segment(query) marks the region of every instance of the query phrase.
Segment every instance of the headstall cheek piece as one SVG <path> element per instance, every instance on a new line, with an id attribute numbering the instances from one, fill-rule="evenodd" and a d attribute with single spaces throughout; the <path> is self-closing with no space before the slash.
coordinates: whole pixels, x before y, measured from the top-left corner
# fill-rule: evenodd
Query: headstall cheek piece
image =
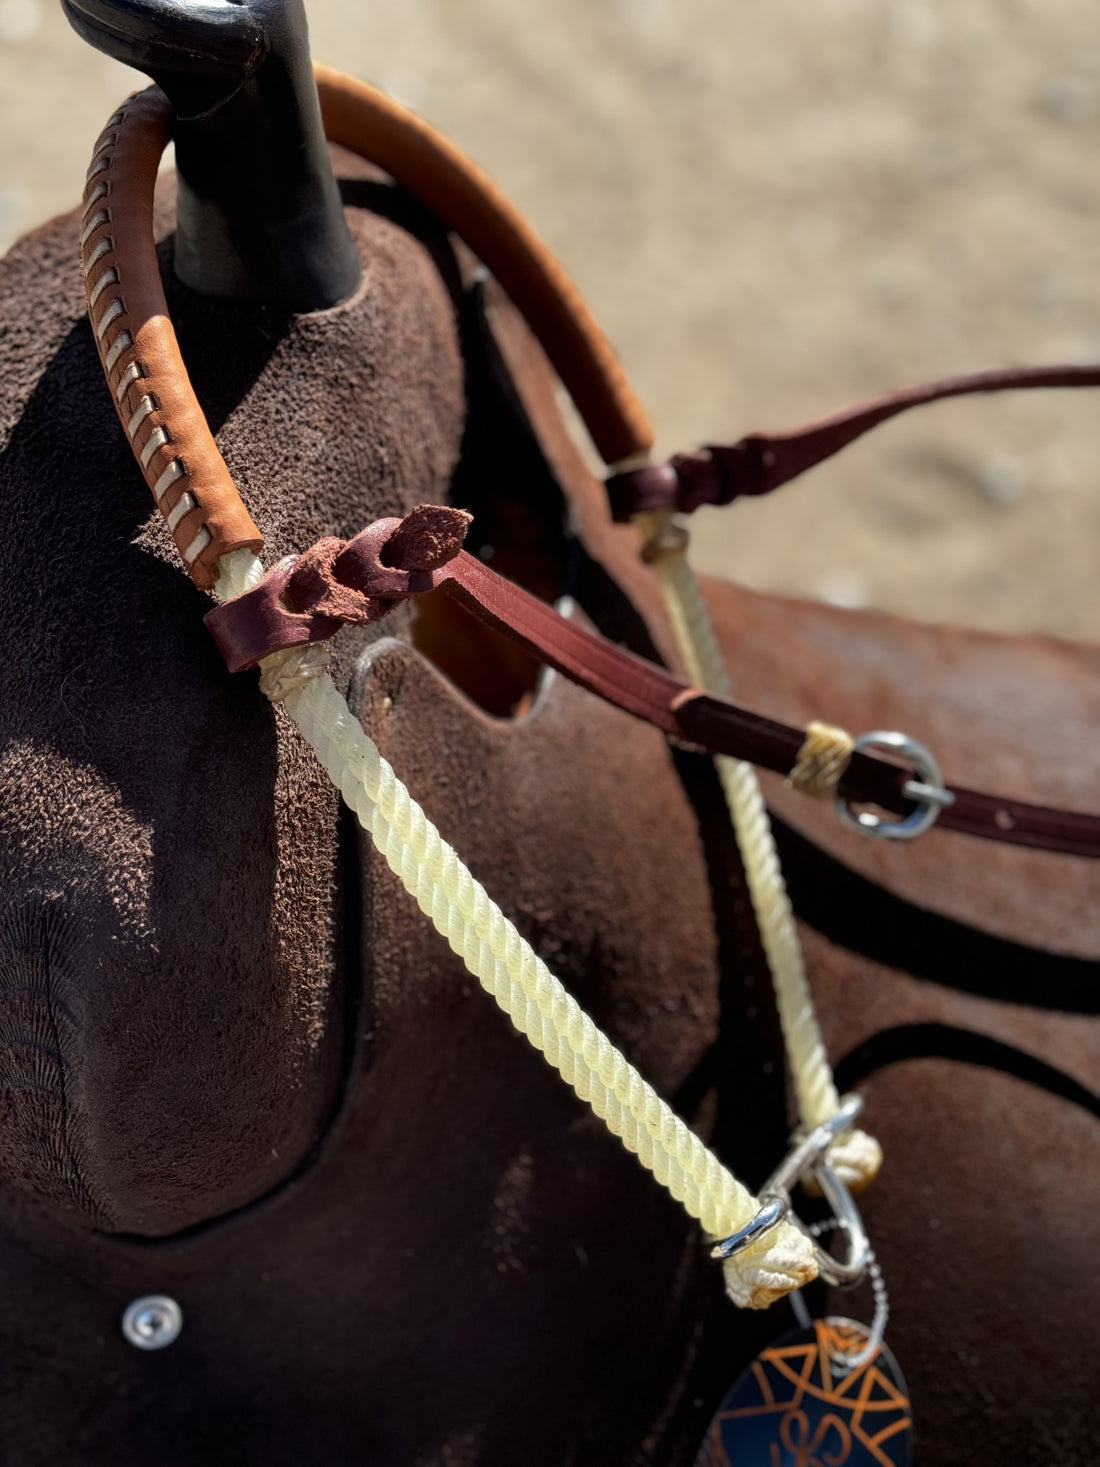
<path id="1" fill-rule="evenodd" d="M 712 754 L 724 754 L 787 775 L 797 766 L 807 732 L 779 723 L 700 689 L 569 621 L 456 546 L 452 558 L 434 568 L 419 586 L 455 597 L 482 620 L 521 643 L 531 654 L 591 691 L 686 744 Z M 974 835 L 1085 857 L 1100 857 L 1100 817 L 1042 807 L 958 787 L 946 789 L 935 757 L 920 743 L 894 731 L 873 731 L 851 742 L 851 755 L 830 792 L 847 823 L 860 834 L 898 840 L 913 839 L 934 823 Z M 326 639 L 342 624 L 338 618 L 299 603 L 291 616 L 280 603 L 281 588 L 292 570 L 283 561 L 256 588 L 212 610 L 205 619 L 231 671 L 247 670 L 278 649 Z M 333 572 L 360 595 L 379 603 L 386 594 L 358 555 L 333 561 Z M 854 804 L 873 804 L 901 818 L 893 822 L 871 812 L 853 813 Z M 866 751 L 882 747 L 906 759 L 904 767 Z M 422 506 L 412 513 L 424 516 L 437 507 Z M 411 582 L 398 599 L 418 592 Z"/>

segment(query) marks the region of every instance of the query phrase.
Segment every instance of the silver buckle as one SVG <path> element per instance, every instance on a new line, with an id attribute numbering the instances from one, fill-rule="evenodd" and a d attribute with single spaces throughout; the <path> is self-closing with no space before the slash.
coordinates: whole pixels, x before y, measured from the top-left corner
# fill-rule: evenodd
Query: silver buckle
<path id="1" fill-rule="evenodd" d="M 945 788 L 938 763 L 930 751 L 923 745 L 900 732 L 877 730 L 862 735 L 854 741 L 853 751 L 876 747 L 894 750 L 911 762 L 920 778 L 908 780 L 903 786 L 903 793 L 918 804 L 909 815 L 896 819 L 887 818 L 868 811 L 854 812 L 847 800 L 838 796 L 836 802 L 837 813 L 845 824 L 862 835 L 890 840 L 911 840 L 927 831 L 935 822 L 941 810 L 955 802 L 955 795 Z"/>
<path id="2" fill-rule="evenodd" d="M 806 1135 L 795 1138 L 795 1146 L 760 1190 L 761 1206 L 749 1223 L 737 1232 L 711 1245 L 710 1257 L 723 1260 L 738 1255 L 789 1217 L 811 1239 L 820 1277 L 832 1286 L 851 1287 L 861 1281 L 868 1267 L 870 1247 L 860 1214 L 845 1184 L 825 1158 L 832 1144 L 850 1131 L 863 1108 L 863 1097 L 853 1094 L 843 1098 L 836 1114 Z M 804 1228 L 791 1206 L 790 1191 L 806 1174 L 813 1174 L 848 1239 L 847 1259 L 837 1260 Z"/>

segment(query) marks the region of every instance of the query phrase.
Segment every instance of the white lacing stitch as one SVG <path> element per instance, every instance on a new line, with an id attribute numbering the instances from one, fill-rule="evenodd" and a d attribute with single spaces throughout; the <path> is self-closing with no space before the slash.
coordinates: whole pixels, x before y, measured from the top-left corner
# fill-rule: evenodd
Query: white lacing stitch
<path id="1" fill-rule="evenodd" d="M 186 514 L 198 507 L 197 502 L 189 492 L 184 491 L 167 515 L 166 520 L 169 529 L 172 533 Z"/>
<path id="2" fill-rule="evenodd" d="M 145 374 L 141 365 L 135 358 L 120 375 L 119 380 L 115 387 L 116 401 L 121 404 L 123 397 L 130 386 L 143 379 Z"/>
<path id="3" fill-rule="evenodd" d="M 103 225 L 109 223 L 111 218 L 109 209 L 104 208 L 97 211 L 85 224 L 80 237 L 80 242 L 82 247 L 86 244 L 93 233 Z"/>
<path id="4" fill-rule="evenodd" d="M 162 426 L 156 426 L 153 430 L 141 451 L 139 457 L 142 468 L 146 469 L 155 453 L 161 448 L 167 445 L 170 440 L 166 428 Z"/>
<path id="5" fill-rule="evenodd" d="M 212 536 L 209 530 L 204 525 L 198 531 L 192 540 L 181 552 L 183 559 L 188 566 L 192 565 L 198 557 L 212 541 Z"/>
<path id="6" fill-rule="evenodd" d="M 82 213 L 82 223 L 86 221 L 89 213 L 99 199 L 105 197 L 109 191 L 109 180 L 101 179 L 87 196 Z"/>
<path id="7" fill-rule="evenodd" d="M 122 300 L 117 297 L 111 300 L 103 312 L 98 323 L 95 328 L 97 339 L 102 342 L 107 330 L 111 323 L 123 314 L 125 309 Z"/>
<path id="8" fill-rule="evenodd" d="M 111 345 L 106 351 L 103 359 L 105 371 L 109 374 L 122 354 L 133 345 L 133 338 L 130 332 L 124 329 L 119 332 Z"/>
<path id="9" fill-rule="evenodd" d="M 180 478 L 185 476 L 186 470 L 182 459 L 177 458 L 170 461 L 153 485 L 154 497 L 159 505 L 167 489 Z"/>
<path id="10" fill-rule="evenodd" d="M 105 235 L 96 245 L 92 252 L 84 263 L 84 270 L 85 276 L 90 275 L 91 269 L 103 256 L 112 252 L 114 248 L 113 238 Z"/>
<path id="11" fill-rule="evenodd" d="M 156 409 L 155 399 L 149 394 L 145 394 L 140 399 L 127 424 L 127 434 L 133 440 L 142 422 Z"/>
<path id="12" fill-rule="evenodd" d="M 108 267 L 101 273 L 96 282 L 89 292 L 88 303 L 89 311 L 93 307 L 104 289 L 109 285 L 118 283 L 118 270 L 113 267 Z"/>

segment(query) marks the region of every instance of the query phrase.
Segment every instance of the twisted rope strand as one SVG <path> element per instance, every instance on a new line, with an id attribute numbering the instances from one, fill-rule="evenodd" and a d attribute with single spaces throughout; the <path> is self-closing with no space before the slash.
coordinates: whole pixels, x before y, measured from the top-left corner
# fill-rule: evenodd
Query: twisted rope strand
<path id="1" fill-rule="evenodd" d="M 840 1103 L 814 1008 L 792 910 L 762 794 L 752 765 L 718 754 L 715 762 L 746 872 L 746 878 L 773 984 L 802 1126 L 810 1130 L 836 1114 Z M 727 698 L 732 697 L 732 685 L 699 584 L 686 558 L 687 535 L 664 514 L 637 516 L 647 541 L 646 558 L 655 566 L 680 651 L 689 675 L 701 688 Z M 881 1149 L 873 1138 L 857 1130 L 830 1151 L 830 1158 L 847 1185 L 857 1190 L 871 1181 L 881 1164 Z"/>
<path id="2" fill-rule="evenodd" d="M 319 646 L 275 654 L 264 661 L 262 687 L 282 702 L 387 863 L 473 975 L 574 1091 L 712 1236 L 724 1237 L 744 1227 L 758 1210 L 758 1202 L 629 1063 L 554 976 L 436 830 L 352 714 L 327 673 L 327 652 Z M 723 1264 L 727 1290 L 736 1304 L 761 1308 L 817 1275 L 812 1246 L 800 1231 L 786 1222 L 754 1246 Z M 225 558 L 217 589 L 225 598 L 240 593 L 258 578 L 259 562 L 246 550 Z"/>

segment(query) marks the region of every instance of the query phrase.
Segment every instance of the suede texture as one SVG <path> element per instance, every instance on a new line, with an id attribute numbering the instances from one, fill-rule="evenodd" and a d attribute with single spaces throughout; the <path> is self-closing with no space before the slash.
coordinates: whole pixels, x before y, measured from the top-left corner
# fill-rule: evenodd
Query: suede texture
<path id="1" fill-rule="evenodd" d="M 5 262 L 4 498 L 13 522 L 28 526 L 5 542 L 0 807 L 4 917 L 0 927 L 5 985 L 12 983 L 18 1064 L 1 1143 L 4 1175 L 87 1225 L 146 1236 L 169 1234 L 250 1201 L 292 1172 L 315 1144 L 336 1100 L 343 1054 L 343 940 L 334 838 L 336 798 L 322 772 L 247 681 L 228 678 L 200 621 L 209 601 L 179 575 L 174 548 L 142 485 L 111 410 L 73 271 L 71 217 L 18 244 Z M 304 549 L 323 534 L 352 535 L 369 519 L 444 496 L 462 440 L 465 401 L 451 295 L 425 245 L 387 218 L 356 210 L 351 215 L 369 268 L 361 292 L 344 307 L 289 320 L 203 301 L 167 276 L 171 309 L 194 382 L 245 498 L 262 518 L 275 554 Z"/>
<path id="2" fill-rule="evenodd" d="M 286 719 L 260 697 L 254 673 L 229 678 L 200 622 L 208 601 L 187 581 L 118 428 L 83 315 L 72 216 L 16 245 L 0 274 L 0 472 L 9 531 L 0 544 L 0 1098 L 0 1456 L 11 1463 L 422 1467 L 689 1465 L 717 1401 L 757 1349 L 791 1323 L 787 1308 L 747 1315 L 730 1307 L 687 1219 L 517 1036 L 374 855 Z M 903 852 L 860 843 L 775 780 L 768 787 L 829 1046 L 847 1081 L 863 1083 L 887 1165 L 863 1203 L 893 1302 L 890 1336 L 913 1391 L 921 1464 L 1092 1463 L 1097 1430 L 1096 1176 L 1096 866 L 935 833 Z M 369 730 L 436 823 L 578 998 L 751 1185 L 761 1182 L 786 1145 L 782 1045 L 741 871 L 711 764 L 508 653 L 462 620 L 425 608 L 340 634 L 334 671 Z M 475 512 L 470 544 L 544 595 L 566 589 L 599 630 L 645 654 L 671 656 L 670 636 L 632 530 L 609 526 L 598 487 L 564 432 L 541 354 L 499 296 L 472 312 L 448 241 L 421 211 L 342 155 L 349 219 L 367 265 L 363 289 L 345 307 L 291 320 L 206 303 L 168 279 L 170 307 L 200 400 L 274 558 L 447 495 Z M 1084 648 L 923 628 L 710 587 L 739 697 L 778 716 L 900 727 L 931 742 L 950 775 L 1033 798 L 1096 806 L 1085 735 L 1097 725 L 1097 659 Z M 162 1291 L 181 1301 L 185 1328 L 173 1347 L 144 1355 L 123 1340 L 118 1319 L 131 1298 Z M 863 1294 L 831 1301 L 838 1313 L 870 1314 Z"/>

